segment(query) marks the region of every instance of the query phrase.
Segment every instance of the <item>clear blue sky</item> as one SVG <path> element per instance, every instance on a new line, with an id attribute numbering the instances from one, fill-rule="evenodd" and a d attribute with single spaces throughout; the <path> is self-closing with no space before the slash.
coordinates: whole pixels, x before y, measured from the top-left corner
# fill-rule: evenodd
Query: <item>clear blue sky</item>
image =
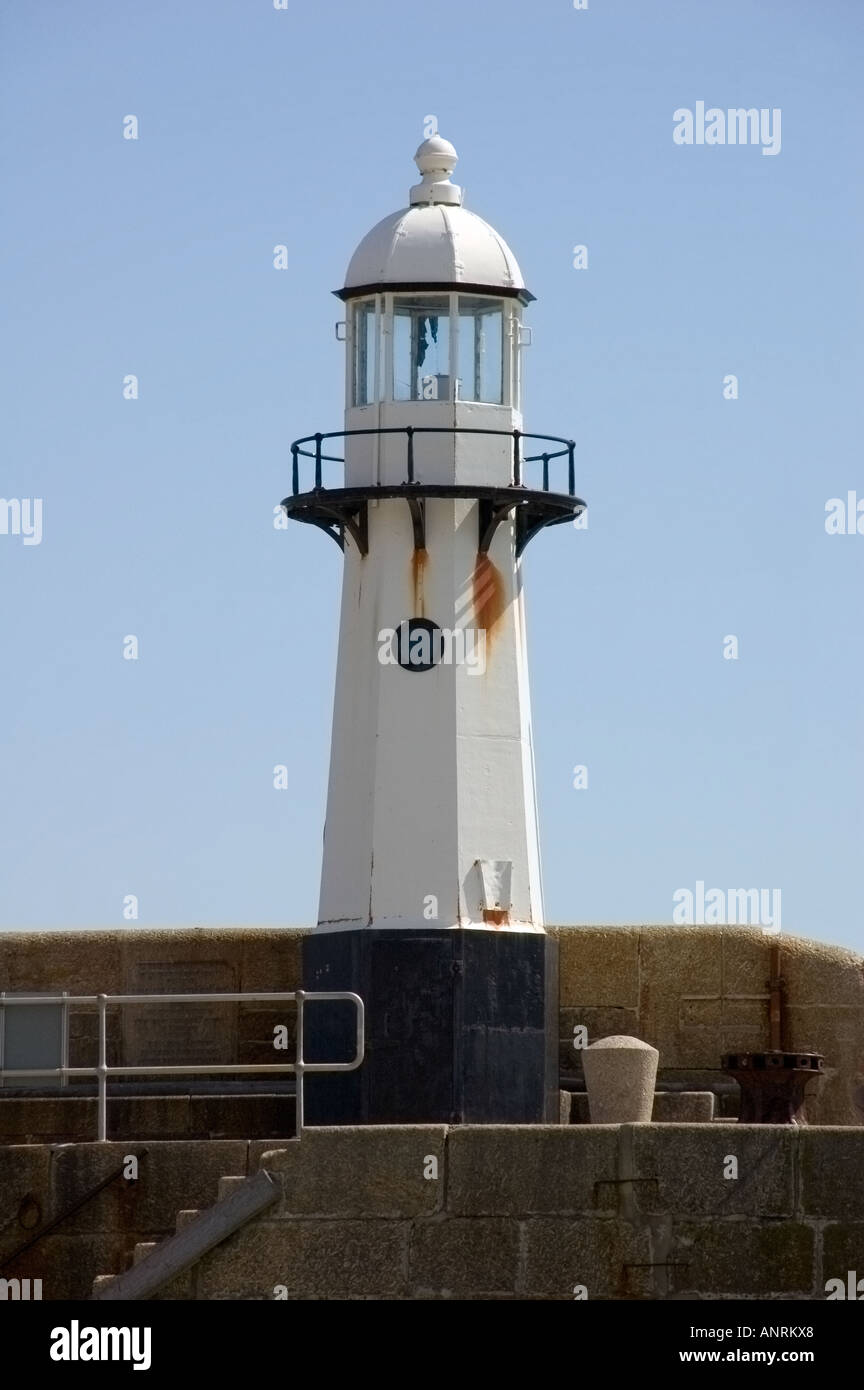
<path id="1" fill-rule="evenodd" d="M 534 292 L 525 427 L 578 439 L 578 489 L 591 505 L 588 533 L 561 526 L 532 542 L 525 564 L 547 918 L 553 922 L 671 921 L 676 888 L 781 888 L 784 930 L 862 947 L 862 537 L 825 534 L 825 501 L 855 488 L 862 499 L 862 74 L 864 14 L 859 0 L 590 1 L 587 12 L 556 3 L 300 4 L 278 12 L 270 0 L 4 3 L 2 137 L 6 336 L 1 382 L 5 440 L 0 496 L 44 499 L 42 544 L 0 534 L 0 923 L 3 927 L 121 925 L 124 895 L 139 897 L 139 924 L 309 923 L 315 921 L 342 563 L 335 545 L 312 528 L 272 529 L 273 507 L 289 489 L 289 441 L 342 425 L 342 349 L 334 340 L 338 287 L 354 245 L 375 221 L 404 204 L 427 114 L 457 146 L 468 205 L 507 237 Z M 675 145 L 673 111 L 695 105 L 781 109 L 782 148 Z M 291 790 L 272 789 L 277 763 L 291 766 Z M 289 247 L 290 270 L 273 270 L 273 246 Z M 122 660 L 125 635 L 139 637 L 140 660 Z M 589 789 L 572 789 L 573 765 L 588 765 Z M 572 269 L 573 245 L 588 245 L 588 270 Z M 126 374 L 140 377 L 139 400 L 122 399 Z M 723 400 L 723 377 L 739 376 L 739 399 Z M 127 114 L 139 117 L 140 139 L 121 138 Z M 723 660 L 725 635 L 739 637 L 739 660 Z"/>

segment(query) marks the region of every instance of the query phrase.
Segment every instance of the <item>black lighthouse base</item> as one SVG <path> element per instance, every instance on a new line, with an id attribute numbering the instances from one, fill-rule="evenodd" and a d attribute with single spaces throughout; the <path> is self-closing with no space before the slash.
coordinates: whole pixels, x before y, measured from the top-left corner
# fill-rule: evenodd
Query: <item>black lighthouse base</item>
<path id="1" fill-rule="evenodd" d="M 310 1074 L 304 1079 L 306 1125 L 401 1123 L 552 1123 L 558 1116 L 558 941 L 542 934 L 468 929 L 415 928 L 411 930 L 366 928 L 310 935 L 303 940 L 303 990 L 352 990 L 363 999 L 366 1011 L 366 1058 L 354 1073 Z M 308 1003 L 304 1015 L 306 1061 L 347 1061 L 354 1053 L 355 1010 L 349 1002 Z"/>

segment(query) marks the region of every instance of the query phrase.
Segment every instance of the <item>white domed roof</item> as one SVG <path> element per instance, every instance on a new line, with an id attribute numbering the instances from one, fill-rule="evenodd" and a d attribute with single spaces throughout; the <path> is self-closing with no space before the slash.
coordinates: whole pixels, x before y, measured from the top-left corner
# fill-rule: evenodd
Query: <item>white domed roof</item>
<path id="1" fill-rule="evenodd" d="M 363 238 L 351 259 L 340 297 L 347 299 L 362 291 L 387 286 L 430 288 L 437 284 L 508 293 L 527 301 L 533 297 L 526 289 L 517 260 L 503 238 L 485 221 L 461 206 L 461 190 L 448 179 L 458 157 L 450 142 L 435 137 L 422 143 L 414 158 L 424 178 L 410 190 L 410 205 L 384 218 Z"/>

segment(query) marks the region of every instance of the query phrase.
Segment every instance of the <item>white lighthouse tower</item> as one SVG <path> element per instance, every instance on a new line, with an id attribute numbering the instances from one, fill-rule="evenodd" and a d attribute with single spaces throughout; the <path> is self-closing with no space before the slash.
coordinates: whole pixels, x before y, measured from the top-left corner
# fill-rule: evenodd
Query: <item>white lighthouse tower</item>
<path id="1" fill-rule="evenodd" d="M 528 681 L 521 553 L 540 528 L 572 518 L 585 505 L 574 494 L 573 441 L 524 433 L 521 394 L 522 311 L 530 296 L 515 258 L 498 232 L 463 206 L 461 190 L 449 179 L 458 158 L 450 142 L 437 137 L 423 142 L 415 157 L 422 179 L 410 190 L 408 206 L 378 222 L 354 251 L 340 296 L 347 304 L 345 429 L 311 435 L 293 444 L 293 494 L 283 502 L 289 515 L 329 530 L 345 552 L 342 604 L 318 928 L 305 944 L 304 979 L 308 988 L 355 989 L 367 1003 L 367 1060 L 362 1070 L 310 1092 L 308 1114 L 314 1120 L 543 1120 L 558 1078 L 548 1074 L 544 1014 L 554 1008 L 554 957 L 544 932 Z M 310 1035 L 318 1057 L 335 1057 L 343 1043 L 339 1005 L 329 1005 Z"/>

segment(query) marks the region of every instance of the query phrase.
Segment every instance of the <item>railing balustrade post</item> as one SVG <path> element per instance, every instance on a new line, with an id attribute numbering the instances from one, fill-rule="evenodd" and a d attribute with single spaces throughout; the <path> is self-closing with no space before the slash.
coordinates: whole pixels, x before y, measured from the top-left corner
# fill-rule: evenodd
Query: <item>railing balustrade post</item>
<path id="1" fill-rule="evenodd" d="M 292 460 L 292 483 L 293 495 L 298 495 L 299 491 L 299 472 L 298 445 L 293 442 L 291 446 Z"/>
<path id="2" fill-rule="evenodd" d="M 575 493 L 575 464 L 574 459 L 575 441 L 568 441 L 568 481 L 569 493 L 572 497 Z"/>
<path id="3" fill-rule="evenodd" d="M 315 443 L 316 447 L 315 454 L 315 489 L 322 487 L 322 474 L 321 467 L 322 463 L 321 456 L 321 449 L 322 437 L 321 433 L 316 433 L 315 438 Z"/>
<path id="4" fill-rule="evenodd" d="M 414 427 L 406 426 L 407 444 L 407 475 L 409 484 L 414 482 L 414 448 L 413 443 Z"/>
<path id="5" fill-rule="evenodd" d="M 356 1027 L 355 1036 L 355 1057 L 360 1055 L 365 1057 L 365 1005 L 361 999 L 359 1004 L 355 1004 Z"/>
<path id="6" fill-rule="evenodd" d="M 520 431 L 514 428 L 513 435 L 513 482 L 515 486 L 521 486 L 521 465 L 519 444 L 520 436 Z"/>
<path id="7" fill-rule="evenodd" d="M 107 996 L 103 994 L 98 994 L 99 1024 L 98 1096 L 97 1104 L 98 1108 L 98 1142 L 107 1142 Z"/>
<path id="8" fill-rule="evenodd" d="M 295 992 L 297 1011 L 295 1065 L 296 1084 L 295 1089 L 295 1120 L 296 1138 L 301 1139 L 305 1120 L 304 1105 L 304 1005 L 305 995 L 304 991 L 300 990 Z"/>
<path id="9" fill-rule="evenodd" d="M 543 465 L 543 490 L 548 492 L 549 488 L 549 456 L 547 452 L 542 455 Z"/>
<path id="10" fill-rule="evenodd" d="M 69 1065 L 69 1008 L 67 1003 L 68 991 L 63 991 L 63 998 L 64 1002 L 61 1006 L 61 1064 L 60 1088 L 68 1087 L 68 1078 L 66 1071 Z"/>

